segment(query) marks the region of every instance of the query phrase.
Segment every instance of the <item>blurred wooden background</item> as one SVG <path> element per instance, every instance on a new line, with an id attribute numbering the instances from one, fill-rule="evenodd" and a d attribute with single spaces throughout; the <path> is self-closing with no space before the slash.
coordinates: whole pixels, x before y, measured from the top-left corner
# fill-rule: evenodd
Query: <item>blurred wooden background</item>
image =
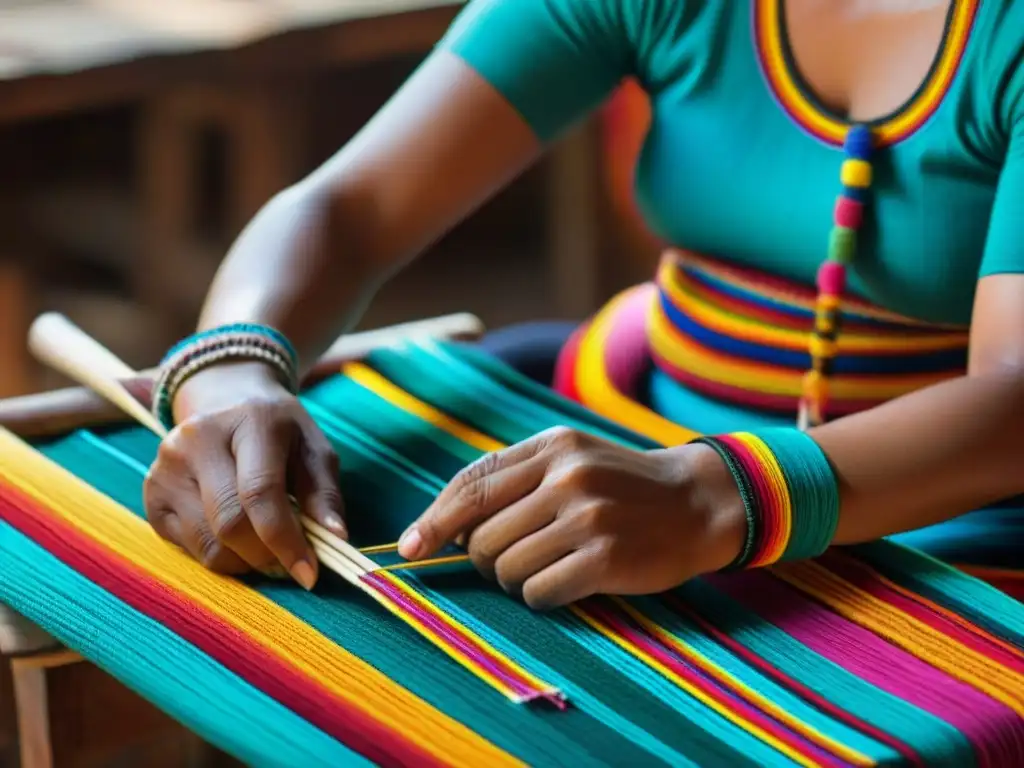
<path id="1" fill-rule="evenodd" d="M 443 33 L 463 3 L 458 0 L 0 0 L 0 397 L 46 389 L 63 383 L 31 362 L 24 346 L 28 323 L 43 309 L 63 312 L 135 366 L 151 365 L 172 342 L 191 329 L 207 286 L 226 248 L 244 223 L 273 193 L 305 174 L 350 138 L 403 81 Z M 641 105 L 634 92 L 622 94 L 615 109 L 575 131 L 539 165 L 455 231 L 385 289 L 363 323 L 376 326 L 454 311 L 474 311 L 490 328 L 526 319 L 586 316 L 615 289 L 650 276 L 655 251 L 633 224 L 625 198 Z M 0 766 L 169 766 L 225 764 L 224 760 L 93 667 L 46 656 L 9 660 L 0 667 Z M 18 655 L 17 636 L 0 650 Z"/>

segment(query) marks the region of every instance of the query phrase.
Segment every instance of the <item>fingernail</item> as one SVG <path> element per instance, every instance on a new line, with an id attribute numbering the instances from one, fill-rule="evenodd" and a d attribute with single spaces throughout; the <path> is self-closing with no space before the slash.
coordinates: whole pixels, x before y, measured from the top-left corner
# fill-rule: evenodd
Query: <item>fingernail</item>
<path id="1" fill-rule="evenodd" d="M 417 557 L 422 546 L 422 538 L 417 528 L 411 527 L 405 531 L 399 540 L 398 545 L 399 554 L 406 559 L 413 559 Z"/>
<path id="2" fill-rule="evenodd" d="M 323 517 L 323 522 L 326 527 L 334 533 L 340 536 L 347 536 L 347 530 L 340 516 L 332 513 L 326 513 Z"/>
<path id="3" fill-rule="evenodd" d="M 287 578 L 288 574 L 287 570 L 283 566 L 279 565 L 271 565 L 260 569 L 262 574 L 270 578 L 278 579 Z"/>
<path id="4" fill-rule="evenodd" d="M 316 580 L 316 573 L 312 565 L 304 560 L 300 560 L 293 565 L 291 571 L 292 576 L 302 587 L 308 591 L 314 587 Z"/>

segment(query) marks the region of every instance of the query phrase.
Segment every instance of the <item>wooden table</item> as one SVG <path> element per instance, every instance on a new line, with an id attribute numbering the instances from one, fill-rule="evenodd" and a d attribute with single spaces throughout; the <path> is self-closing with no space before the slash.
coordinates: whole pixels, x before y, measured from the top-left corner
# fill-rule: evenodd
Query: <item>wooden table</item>
<path id="1" fill-rule="evenodd" d="M 289 106 L 289 82 L 303 74 L 428 52 L 448 27 L 462 0 L 290 0 L 284 3 L 253 0 L 107 0 L 54 1 L 0 0 L 0 127 L 121 104 L 140 103 L 145 111 L 137 139 L 142 180 L 144 246 L 134 271 L 134 289 L 148 308 L 173 316 L 177 310 L 172 285 L 189 232 L 191 185 L 189 158 L 195 133 L 203 126 L 215 124 L 235 147 L 229 189 L 234 222 L 241 225 L 267 198 L 298 178 L 295 150 L 303 110 Z M 595 309 L 598 301 L 597 152 L 592 130 L 587 127 L 553 150 L 548 201 L 550 279 L 560 314 L 580 317 Z M 0 616 L 2 651 L 22 654 L 13 665 L 23 768 L 47 768 L 55 763 L 47 689 L 47 671 L 76 660 L 75 655 L 40 646 L 39 630 L 12 628 L 18 617 Z M 15 254 L 0 254 L 0 398 L 31 389 L 24 335 L 34 308 L 28 279 Z M 18 644 L 19 637 L 37 651 L 34 662 Z"/>

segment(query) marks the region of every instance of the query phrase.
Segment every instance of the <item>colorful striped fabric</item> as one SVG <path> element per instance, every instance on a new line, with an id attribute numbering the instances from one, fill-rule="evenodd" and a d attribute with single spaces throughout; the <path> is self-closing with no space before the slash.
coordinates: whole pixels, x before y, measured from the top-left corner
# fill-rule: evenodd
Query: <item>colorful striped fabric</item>
<path id="1" fill-rule="evenodd" d="M 366 596 L 329 574 L 312 594 L 288 583 L 257 578 L 242 582 L 212 575 L 158 539 L 140 518 L 142 477 L 156 450 L 156 438 L 134 427 L 79 431 L 29 446 L 7 433 L 0 434 L 0 598 L 218 745 L 253 765 L 540 765 L 807 766 L 880 765 L 1001 766 L 1024 764 L 1024 607 L 996 589 L 910 549 L 887 542 L 830 552 L 815 561 L 696 580 L 668 594 L 630 599 L 597 598 L 548 615 L 532 612 L 463 565 L 387 577 L 397 590 L 409 587 L 434 611 L 452 617 L 513 661 L 567 694 L 568 706 L 515 705 Z M 563 423 L 642 449 L 657 444 L 517 375 L 471 348 L 424 344 L 376 354 L 305 393 L 305 402 L 340 454 L 353 540 L 359 546 L 391 542 L 459 469 L 485 452 Z"/>
<path id="2" fill-rule="evenodd" d="M 657 275 L 658 299 L 650 305 L 646 334 L 652 358 L 659 369 L 686 387 L 732 403 L 783 413 L 796 413 L 804 374 L 811 364 L 808 345 L 814 310 L 814 291 L 683 252 L 675 251 L 664 256 Z M 835 417 L 860 410 L 963 373 L 966 368 L 968 335 L 965 329 L 932 327 L 890 314 L 862 302 L 851 301 L 839 339 L 830 386 L 828 414 Z"/>

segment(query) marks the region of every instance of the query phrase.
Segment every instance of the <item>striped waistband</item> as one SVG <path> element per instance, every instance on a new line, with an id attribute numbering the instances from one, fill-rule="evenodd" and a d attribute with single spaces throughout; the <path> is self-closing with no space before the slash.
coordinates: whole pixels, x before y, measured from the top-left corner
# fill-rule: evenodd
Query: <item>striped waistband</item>
<path id="1" fill-rule="evenodd" d="M 654 364 L 664 373 L 689 388 L 731 403 L 786 413 L 797 412 L 804 372 L 812 365 L 808 349 L 814 318 L 814 291 L 810 288 L 677 250 L 664 255 L 657 274 L 657 290 L 647 319 L 647 337 Z M 968 331 L 960 327 L 931 325 L 903 317 L 855 299 L 844 299 L 844 324 L 832 370 L 828 416 L 837 416 L 866 409 L 909 392 L 963 374 L 967 365 Z"/>

